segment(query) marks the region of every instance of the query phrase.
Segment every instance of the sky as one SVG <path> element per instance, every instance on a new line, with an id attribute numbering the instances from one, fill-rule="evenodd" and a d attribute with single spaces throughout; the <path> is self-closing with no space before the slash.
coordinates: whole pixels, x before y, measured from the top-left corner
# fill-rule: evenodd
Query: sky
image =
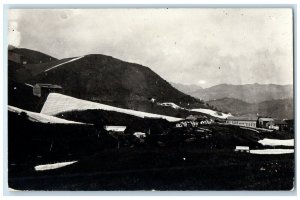
<path id="1" fill-rule="evenodd" d="M 293 84 L 293 22 L 291 9 L 256 9 L 252 8 L 244 9 L 208 9 L 200 8 L 180 9 L 172 8 L 166 9 L 159 9 L 10 9 L 8 18 L 9 22 L 8 33 L 9 44 L 22 48 L 27 48 L 39 51 L 60 59 L 91 54 L 105 54 L 129 62 L 137 63 L 150 68 L 167 81 L 184 84 L 194 84 L 204 87 L 225 83 L 230 84 L 249 84 L 253 83 L 268 84 Z"/>

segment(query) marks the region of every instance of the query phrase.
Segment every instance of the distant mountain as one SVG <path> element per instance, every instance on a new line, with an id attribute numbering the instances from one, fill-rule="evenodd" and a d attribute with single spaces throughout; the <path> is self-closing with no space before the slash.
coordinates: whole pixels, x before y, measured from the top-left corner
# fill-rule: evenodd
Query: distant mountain
<path id="1" fill-rule="evenodd" d="M 226 84 L 222 84 L 211 87 L 210 88 L 200 89 L 189 94 L 194 97 L 199 98 L 206 101 L 218 99 L 228 98 L 232 98 L 241 100 L 248 103 L 256 103 L 273 100 L 280 99 L 293 98 L 293 85 L 286 85 L 264 84 L 259 84 L 255 84 L 237 85 Z"/>
<path id="2" fill-rule="evenodd" d="M 240 100 L 239 99 L 229 98 L 223 98 L 221 99 L 220 99 L 208 101 L 206 102 L 210 105 L 225 112 L 228 112 L 234 115 L 243 115 L 245 111 L 245 108 L 247 108 L 251 106 L 251 104 Z"/>
<path id="3" fill-rule="evenodd" d="M 290 119 L 294 118 L 293 116 L 294 112 L 293 110 L 294 106 L 293 105 L 293 99 L 281 99 L 266 101 L 258 103 L 247 103 L 243 101 L 236 99 L 228 98 L 225 98 L 221 99 L 209 101 L 207 103 L 216 108 L 225 112 L 229 112 L 234 115 L 246 115 L 251 114 L 256 115 L 257 113 L 262 116 L 267 116 L 280 119 Z"/>
<path id="4" fill-rule="evenodd" d="M 21 68 L 23 69 L 18 69 L 14 78 L 17 82 L 28 83 L 33 85 L 37 83 L 49 83 L 61 85 L 63 88 L 63 94 L 91 101 L 105 103 L 110 105 L 144 111 L 151 111 L 151 104 L 148 103 L 152 100 L 158 102 L 172 102 L 184 108 L 204 108 L 208 107 L 203 102 L 198 99 L 185 94 L 179 91 L 147 67 L 137 64 L 125 62 L 112 57 L 98 54 L 94 54 L 73 58 L 68 58 L 46 63 L 26 65 Z"/>
<path id="5" fill-rule="evenodd" d="M 9 50 L 9 54 L 11 52 L 21 55 L 19 56 L 22 56 L 22 61 L 26 61 L 27 64 L 31 64 L 44 63 L 54 61 L 58 59 L 43 53 L 42 53 L 38 51 L 28 49 L 24 48 L 12 48 L 12 46 Z"/>
<path id="6" fill-rule="evenodd" d="M 177 83 L 170 82 L 171 85 L 178 90 L 186 94 L 191 94 L 195 91 L 201 91 L 203 88 L 200 86 L 193 84 L 188 84 L 190 85 Z"/>

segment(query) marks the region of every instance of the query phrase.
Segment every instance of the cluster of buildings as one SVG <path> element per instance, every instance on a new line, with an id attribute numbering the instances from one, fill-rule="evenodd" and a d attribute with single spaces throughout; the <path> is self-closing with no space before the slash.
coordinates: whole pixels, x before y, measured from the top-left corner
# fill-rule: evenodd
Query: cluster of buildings
<path id="1" fill-rule="evenodd" d="M 228 117 L 226 121 L 227 124 L 237 125 L 242 126 L 256 128 L 263 128 L 277 130 L 281 131 L 285 130 L 289 130 L 293 129 L 293 120 L 277 120 L 272 118 L 266 117 L 262 117 L 256 116 L 258 117 L 250 116 L 242 116 L 240 117 Z"/>
<path id="2" fill-rule="evenodd" d="M 200 126 L 198 125 L 210 124 L 214 121 L 205 116 L 197 115 L 191 115 L 187 117 L 186 118 L 186 119 L 176 123 L 176 127 L 179 128 L 196 127 Z"/>
<path id="3" fill-rule="evenodd" d="M 181 121 L 176 123 L 176 127 L 179 128 L 198 127 L 199 125 L 210 124 L 213 122 L 219 122 L 228 124 L 241 126 L 253 128 L 260 128 L 271 129 L 281 131 L 293 131 L 294 124 L 294 120 L 286 120 L 288 119 L 280 120 L 274 119 L 269 117 L 251 116 L 227 117 L 229 118 L 220 121 L 220 120 L 216 119 L 214 120 L 206 116 L 201 116 L 191 115 Z"/>

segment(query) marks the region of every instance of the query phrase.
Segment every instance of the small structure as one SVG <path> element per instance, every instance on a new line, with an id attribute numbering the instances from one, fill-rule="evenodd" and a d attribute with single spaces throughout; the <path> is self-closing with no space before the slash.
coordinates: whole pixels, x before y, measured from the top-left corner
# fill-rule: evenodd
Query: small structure
<path id="1" fill-rule="evenodd" d="M 226 123 L 234 125 L 236 125 L 250 127 L 255 127 L 253 128 L 257 127 L 257 120 L 258 118 L 256 117 L 246 116 L 243 116 L 239 117 L 228 117 L 226 121 Z"/>
<path id="2" fill-rule="evenodd" d="M 273 118 L 269 118 L 262 117 L 258 118 L 258 127 L 261 128 L 268 128 L 268 125 L 267 124 L 271 122 L 274 122 L 274 119 Z"/>
<path id="3" fill-rule="evenodd" d="M 235 151 L 240 152 L 249 152 L 250 151 L 249 146 L 236 146 Z"/>
<path id="4" fill-rule="evenodd" d="M 183 126 L 184 125 L 180 123 L 176 123 L 175 127 L 176 125 L 176 128 L 182 128 Z"/>
<path id="5" fill-rule="evenodd" d="M 146 138 L 146 133 L 140 132 L 135 132 L 133 135 L 138 138 L 141 139 Z"/>
<path id="6" fill-rule="evenodd" d="M 47 97 L 49 93 L 55 92 L 58 93 L 62 92 L 62 87 L 58 85 L 48 84 L 47 84 L 38 83 L 33 86 L 33 95 L 40 97 Z"/>
<path id="7" fill-rule="evenodd" d="M 126 128 L 126 126 L 104 126 L 104 129 L 107 131 L 124 133 L 124 132 Z"/>
<path id="8" fill-rule="evenodd" d="M 272 121 L 271 121 L 266 124 L 266 125 L 269 129 L 273 129 L 281 131 L 286 130 L 287 130 L 288 124 L 286 121 L 276 120 Z"/>

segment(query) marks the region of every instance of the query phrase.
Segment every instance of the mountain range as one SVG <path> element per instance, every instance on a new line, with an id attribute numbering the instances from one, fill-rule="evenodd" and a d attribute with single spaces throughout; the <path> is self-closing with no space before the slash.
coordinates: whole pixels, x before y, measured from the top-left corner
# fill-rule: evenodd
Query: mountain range
<path id="1" fill-rule="evenodd" d="M 195 85 L 190 85 L 174 84 L 172 85 L 179 90 L 197 98 L 207 101 L 215 100 L 219 99 L 228 98 L 238 99 L 248 103 L 257 103 L 265 101 L 275 100 L 280 99 L 293 98 L 293 85 L 287 85 L 265 84 L 260 84 L 257 83 L 253 84 L 236 85 L 228 84 L 222 84 L 214 86 L 207 88 L 195 87 Z"/>
<path id="2" fill-rule="evenodd" d="M 229 112 L 234 115 L 236 116 L 251 115 L 256 115 L 275 118 L 278 119 L 290 119 L 294 118 L 293 105 L 293 99 L 290 98 L 284 99 L 271 100 L 257 103 L 249 103 L 242 101 L 238 99 L 228 98 L 222 98 L 224 99 L 212 100 L 207 102 L 208 104 L 212 106 L 216 109 L 221 110 L 225 112 Z"/>

